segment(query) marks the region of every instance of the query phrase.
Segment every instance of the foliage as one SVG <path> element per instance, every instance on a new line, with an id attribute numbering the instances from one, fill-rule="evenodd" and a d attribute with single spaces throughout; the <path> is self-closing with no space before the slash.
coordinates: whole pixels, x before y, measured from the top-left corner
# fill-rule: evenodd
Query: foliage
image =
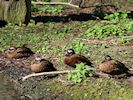
<path id="1" fill-rule="evenodd" d="M 59 14 L 63 11 L 63 7 L 59 5 L 60 6 L 54 7 L 49 6 L 41 7 L 39 9 L 39 13 L 46 13 L 55 14 Z"/>
<path id="2" fill-rule="evenodd" d="M 123 22 L 124 23 L 120 24 L 122 28 L 126 30 L 127 31 L 133 32 L 133 21 L 131 20 L 123 20 Z"/>
<path id="3" fill-rule="evenodd" d="M 72 72 L 68 73 L 68 80 L 70 80 L 76 83 L 79 83 L 84 79 L 89 76 L 92 77 L 94 74 L 95 73 L 89 70 L 85 70 L 88 68 L 90 68 L 90 66 L 83 64 L 85 63 L 81 63 L 76 65 L 76 69 L 80 71 L 73 73 Z"/>
<path id="4" fill-rule="evenodd" d="M 72 42 L 69 46 L 69 47 L 74 49 L 77 54 L 84 54 L 82 53 L 86 54 L 87 52 L 87 47 L 86 47 L 84 42 L 82 42 L 84 41 L 80 39 L 78 40 L 79 39 L 72 41 Z"/>
<path id="5" fill-rule="evenodd" d="M 112 24 L 106 24 L 108 25 L 103 24 L 99 23 L 101 24 L 97 24 L 90 28 L 85 32 L 85 36 L 86 35 L 91 38 L 104 38 L 112 36 L 124 36 L 127 34 L 125 34 L 123 29 L 119 26 L 111 23 Z"/>
<path id="6" fill-rule="evenodd" d="M 39 10 L 37 5 L 36 4 L 32 4 L 31 2 L 31 11 L 34 12 L 38 12 Z"/>
<path id="7" fill-rule="evenodd" d="M 29 24 L 27 24 L 31 27 L 35 27 L 35 21 L 34 20 L 30 20 Z"/>
<path id="8" fill-rule="evenodd" d="M 99 39 L 113 36 L 117 36 L 119 37 L 128 35 L 125 33 L 128 32 L 133 32 L 133 21 L 128 19 L 122 19 L 124 20 L 120 20 L 122 21 L 120 22 L 116 20 L 106 21 L 101 21 L 101 22 L 94 25 L 90 27 L 90 25 L 88 29 L 84 34 L 90 38 L 96 39 L 94 38 L 101 38 Z"/>
<path id="9" fill-rule="evenodd" d="M 58 14 L 62 13 L 62 12 L 64 9 L 64 7 L 60 5 L 56 6 L 51 6 L 47 5 L 43 6 L 39 6 L 35 4 L 32 4 L 31 6 L 31 10 L 32 12 L 45 13 L 54 14 Z"/>
<path id="10" fill-rule="evenodd" d="M 128 38 L 122 37 L 116 41 L 120 44 L 122 44 L 127 43 L 131 41 L 132 39 L 133 41 L 133 38 Z"/>
<path id="11" fill-rule="evenodd" d="M 128 18 L 128 14 L 125 12 L 116 12 L 112 14 L 106 14 L 104 18 L 104 19 L 113 20 L 117 20 L 124 19 Z"/>

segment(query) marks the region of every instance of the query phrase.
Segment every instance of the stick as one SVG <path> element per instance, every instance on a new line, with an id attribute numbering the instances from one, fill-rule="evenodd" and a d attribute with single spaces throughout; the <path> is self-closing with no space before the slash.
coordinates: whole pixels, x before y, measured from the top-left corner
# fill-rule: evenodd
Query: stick
<path id="1" fill-rule="evenodd" d="M 65 2 L 36 2 L 32 1 L 33 5 L 34 4 L 47 5 L 66 5 L 71 6 L 77 8 L 79 8 L 79 6 L 69 3 Z"/>
<path id="2" fill-rule="evenodd" d="M 35 76 L 49 75 L 63 74 L 69 73 L 70 72 L 75 73 L 73 72 L 78 72 L 80 70 L 66 70 L 64 71 L 58 71 L 46 72 L 36 73 L 30 74 L 26 76 L 22 77 L 22 81 L 24 81 L 29 78 Z M 88 70 L 97 70 L 94 68 L 88 68 L 90 69 L 85 69 Z"/>
<path id="3" fill-rule="evenodd" d="M 98 44 L 109 43 L 118 44 L 115 42 L 119 39 L 121 39 L 121 37 L 119 37 L 113 38 L 115 37 L 111 38 L 113 37 L 102 40 L 94 39 L 96 40 L 88 39 L 81 39 L 81 40 L 89 42 L 87 43 L 89 44 Z M 133 35 L 129 35 L 131 36 L 124 36 L 123 38 L 127 39 L 128 38 L 133 38 Z M 75 39 L 79 39 L 81 38 L 77 38 Z"/>
<path id="4" fill-rule="evenodd" d="M 39 1 L 35 2 L 33 1 L 30 3 L 34 4 L 47 5 L 66 5 L 71 6 L 76 8 L 80 8 L 79 6 L 72 4 L 71 3 L 72 0 L 70 0 L 69 4 L 68 2 L 43 2 Z M 89 7 L 103 6 L 113 6 L 115 5 L 108 4 L 104 4 L 100 5 L 101 4 L 97 5 L 92 5 L 86 7 L 88 8 Z M 85 2 L 84 1 L 84 0 L 83 0 L 80 5 Z M 87 8 L 85 7 L 81 7 L 83 8 Z"/>
<path id="5" fill-rule="evenodd" d="M 133 71 L 133 68 L 129 68 L 129 71 Z"/>

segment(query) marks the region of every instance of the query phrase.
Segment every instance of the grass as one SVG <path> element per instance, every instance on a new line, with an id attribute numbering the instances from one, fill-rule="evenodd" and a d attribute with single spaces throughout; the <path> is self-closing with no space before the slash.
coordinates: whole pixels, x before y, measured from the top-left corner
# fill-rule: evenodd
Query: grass
<path id="1" fill-rule="evenodd" d="M 56 55 L 53 59 L 54 59 L 60 64 L 56 65 L 59 70 L 66 70 L 65 66 L 66 66 L 63 62 L 63 55 L 59 52 L 61 52 L 66 49 L 70 48 L 74 48 L 76 52 L 76 53 L 85 55 L 88 59 L 90 57 L 96 68 L 97 68 L 99 63 L 103 60 L 103 55 L 107 54 L 111 55 L 114 59 L 117 59 L 121 61 L 127 65 L 125 66 L 131 67 L 131 65 L 133 61 L 130 57 L 132 57 L 132 50 L 133 50 L 132 46 L 125 46 L 124 44 L 128 43 L 133 38 L 129 39 L 128 39 L 124 37 L 129 35 L 128 32 L 131 36 L 133 32 L 133 21 L 129 19 L 120 19 L 122 20 L 117 20 L 93 21 L 79 22 L 77 21 L 69 23 L 60 23 L 50 22 L 42 24 L 36 24 L 32 20 L 28 26 L 17 26 L 9 24 L 9 25 L 0 29 L 0 51 L 4 51 L 7 47 L 12 46 L 21 46 L 21 45 L 26 43 L 33 51 L 43 55 L 45 54 L 47 59 L 55 55 Z M 71 87 L 72 86 L 64 86 L 63 84 L 56 82 L 46 82 L 46 80 L 42 81 L 42 87 L 46 85 L 45 84 L 58 94 L 59 92 L 63 92 L 67 94 L 66 99 L 75 99 L 78 97 L 79 99 L 83 99 L 92 100 L 92 98 L 96 100 L 117 100 L 115 99 L 122 100 L 132 100 L 133 96 L 133 94 L 132 96 L 133 90 L 126 85 L 126 83 L 122 83 L 117 81 L 113 79 L 91 78 L 87 78 L 81 83 L 79 83 Z M 116 40 L 115 44 L 108 44 L 108 41 L 102 44 L 90 44 L 89 45 L 87 41 L 84 40 L 92 39 L 96 39 L 105 40 L 112 37 L 119 38 L 121 39 L 117 41 Z M 63 79 L 67 81 L 66 75 Z M 122 43 L 124 45 L 118 45 Z"/>
<path id="2" fill-rule="evenodd" d="M 82 99 L 89 100 L 93 100 L 91 99 L 100 100 L 125 100 L 129 99 L 127 100 L 132 100 L 133 96 L 132 94 L 133 90 L 131 89 L 126 85 L 124 83 L 118 82 L 112 79 L 102 79 L 88 78 L 88 79 L 84 81 L 81 83 L 79 83 L 73 86 L 67 86 L 63 85 L 60 83 L 54 82 L 56 83 L 49 83 L 48 81 L 47 86 L 45 82 L 43 82 L 41 83 L 45 86 L 51 87 L 49 88 L 54 91 L 58 90 L 59 93 L 65 91 L 67 92 L 65 92 L 67 95 L 65 97 L 66 100 L 74 99 L 74 100 L 78 98 L 79 99 L 84 100 Z"/>

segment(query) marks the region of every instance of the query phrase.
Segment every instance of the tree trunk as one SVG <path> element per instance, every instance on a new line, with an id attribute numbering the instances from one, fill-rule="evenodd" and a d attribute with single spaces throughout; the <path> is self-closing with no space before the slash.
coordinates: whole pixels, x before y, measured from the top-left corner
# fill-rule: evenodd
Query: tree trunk
<path id="1" fill-rule="evenodd" d="M 31 14 L 31 0 L 0 0 L 0 20 L 3 20 L 7 22 L 8 23 L 20 24 L 25 23 L 27 24 L 29 22 Z"/>

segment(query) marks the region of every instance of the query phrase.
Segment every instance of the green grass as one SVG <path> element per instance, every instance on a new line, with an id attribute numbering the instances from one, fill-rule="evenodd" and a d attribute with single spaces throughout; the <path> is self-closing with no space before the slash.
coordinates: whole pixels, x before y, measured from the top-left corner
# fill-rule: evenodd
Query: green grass
<path id="1" fill-rule="evenodd" d="M 133 97 L 132 92 L 133 94 L 133 90 L 123 83 L 118 82 L 112 79 L 92 78 L 88 78 L 87 80 L 82 82 L 83 83 L 79 83 L 73 86 L 68 86 L 62 85 L 62 84 L 58 82 L 57 84 L 57 82 L 53 83 L 48 82 L 47 84 L 47 86 L 45 82 L 43 82 L 41 83 L 45 85 L 43 86 L 46 86 L 50 87 L 50 89 L 57 92 L 57 89 L 59 93 L 64 93 L 64 91 L 67 95 L 64 98 L 67 100 L 73 99 L 74 100 L 78 99 L 76 98 L 83 100 L 83 99 L 86 100 L 93 100 L 91 99 L 96 100 L 120 100 L 118 99 L 123 100 L 132 100 Z"/>

